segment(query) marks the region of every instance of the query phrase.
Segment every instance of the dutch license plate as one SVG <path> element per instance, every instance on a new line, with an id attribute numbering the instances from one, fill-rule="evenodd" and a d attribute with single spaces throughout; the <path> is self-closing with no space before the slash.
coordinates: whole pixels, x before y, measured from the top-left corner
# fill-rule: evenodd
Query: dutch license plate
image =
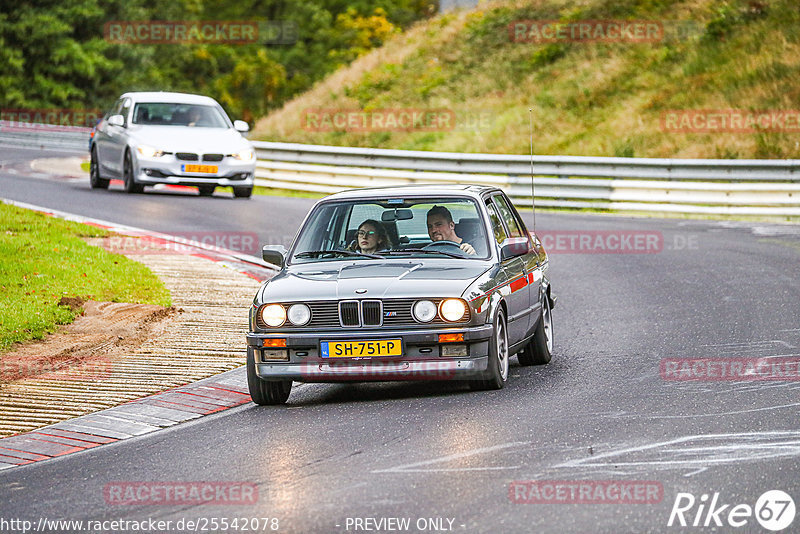
<path id="1" fill-rule="evenodd" d="M 212 174 L 216 174 L 218 171 L 218 166 L 214 165 L 183 164 L 182 167 L 183 172 L 199 173 Z"/>
<path id="2" fill-rule="evenodd" d="M 390 339 L 388 340 L 352 341 L 321 341 L 321 354 L 322 358 L 373 357 L 402 356 L 401 339 Z"/>

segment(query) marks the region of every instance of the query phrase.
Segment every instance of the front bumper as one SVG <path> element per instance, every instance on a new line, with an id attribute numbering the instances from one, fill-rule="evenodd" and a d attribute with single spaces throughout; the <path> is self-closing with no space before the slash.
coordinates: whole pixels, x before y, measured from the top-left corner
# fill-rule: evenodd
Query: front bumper
<path id="1" fill-rule="evenodd" d="M 383 381 L 406 380 L 450 380 L 479 378 L 484 375 L 488 365 L 489 341 L 493 334 L 493 325 L 482 325 L 477 327 L 443 328 L 424 330 L 392 330 L 348 332 L 337 331 L 290 333 L 271 332 L 267 333 L 247 333 L 247 346 L 254 351 L 256 375 L 266 380 L 289 379 L 300 382 Z M 320 341 L 372 340 L 392 339 L 401 338 L 403 347 L 402 356 L 379 357 L 322 358 Z M 264 339 L 285 339 L 287 360 L 264 360 L 263 355 L 270 349 L 263 349 Z M 444 346 L 450 348 L 456 346 L 466 346 L 466 355 L 456 357 L 442 356 Z M 465 341 L 453 343 L 439 343 L 439 334 L 449 334 L 462 333 Z"/>
<path id="2" fill-rule="evenodd" d="M 208 185 L 242 187 L 252 187 L 254 183 L 255 171 L 255 161 L 244 162 L 227 156 L 220 161 L 211 162 L 178 160 L 174 155 L 166 155 L 161 157 L 148 159 L 141 156 L 137 160 L 136 182 L 146 185 L 164 184 L 198 186 Z M 211 173 L 188 172 L 184 170 L 186 165 L 211 165 L 217 167 L 217 172 Z"/>

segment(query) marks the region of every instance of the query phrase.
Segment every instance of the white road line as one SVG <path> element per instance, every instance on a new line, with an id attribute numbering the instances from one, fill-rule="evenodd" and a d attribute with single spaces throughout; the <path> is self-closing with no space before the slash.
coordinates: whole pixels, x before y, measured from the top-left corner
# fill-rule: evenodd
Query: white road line
<path id="1" fill-rule="evenodd" d="M 515 469 L 520 466 L 494 466 L 467 468 L 448 468 L 416 469 L 421 467 L 470 457 L 486 453 L 507 449 L 525 446 L 529 446 L 534 442 L 511 442 L 509 443 L 465 451 L 429 460 L 392 467 L 387 469 L 373 470 L 372 473 L 392 473 L 415 472 L 430 471 L 428 472 L 443 471 L 473 471 L 486 470 Z"/>
<path id="2" fill-rule="evenodd" d="M 572 460 L 556 465 L 555 468 L 600 467 L 609 465 L 620 466 L 651 466 L 684 467 L 705 466 L 739 462 L 759 459 L 774 458 L 800 455 L 800 431 L 780 431 L 770 432 L 693 435 L 650 444 L 622 449 L 594 455 L 590 458 Z M 628 454 L 653 450 L 660 449 L 680 453 L 686 452 L 699 453 L 699 458 L 692 459 L 627 461 L 622 460 L 602 461 Z M 672 446 L 690 442 L 694 440 L 707 441 L 716 439 L 727 440 L 729 442 L 718 445 L 710 444 L 706 446 L 690 446 L 682 449 Z M 738 456 L 729 456 L 731 452 L 743 453 Z M 728 454 L 724 457 L 717 457 L 723 452 Z M 772 439 L 777 441 L 760 441 L 758 440 Z M 757 440 L 756 444 L 751 442 Z"/>
<path id="3" fill-rule="evenodd" d="M 649 419 L 673 419 L 690 418 L 713 417 L 742 414 L 763 411 L 767 411 L 800 406 L 799 402 L 790 404 L 736 411 L 711 413 L 707 414 L 666 415 L 622 415 L 622 417 L 645 417 Z M 620 415 L 611 415 L 612 418 L 620 417 Z"/>

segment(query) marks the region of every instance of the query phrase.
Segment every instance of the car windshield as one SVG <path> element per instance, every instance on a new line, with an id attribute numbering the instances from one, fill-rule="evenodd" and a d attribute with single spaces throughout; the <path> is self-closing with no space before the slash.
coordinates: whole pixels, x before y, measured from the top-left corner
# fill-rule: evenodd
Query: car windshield
<path id="1" fill-rule="evenodd" d="M 229 128 L 229 124 L 221 110 L 213 106 L 173 103 L 157 103 L 145 102 L 135 104 L 132 123 L 141 125 L 176 126 L 212 128 Z"/>
<path id="2" fill-rule="evenodd" d="M 468 198 L 399 198 L 333 202 L 324 203 L 315 207 L 297 240 L 289 263 L 302 263 L 320 261 L 421 257 L 433 257 L 467 259 L 485 259 L 489 252 L 484 224 L 476 203 Z"/>

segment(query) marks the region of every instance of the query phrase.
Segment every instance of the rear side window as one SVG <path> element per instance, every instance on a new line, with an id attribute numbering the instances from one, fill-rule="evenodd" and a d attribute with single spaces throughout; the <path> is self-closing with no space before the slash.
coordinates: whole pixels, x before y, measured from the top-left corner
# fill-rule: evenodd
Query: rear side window
<path id="1" fill-rule="evenodd" d="M 506 231 L 496 208 L 493 202 L 490 199 L 486 204 L 490 216 L 492 228 L 495 239 L 498 244 L 502 243 L 507 237 Z"/>
<path id="2" fill-rule="evenodd" d="M 119 114 L 121 114 L 125 120 L 125 122 L 127 125 L 129 112 L 130 112 L 131 104 L 132 103 L 130 98 L 126 98 L 123 103 L 122 105 L 122 109 L 120 110 Z"/>
<path id="3" fill-rule="evenodd" d="M 116 114 L 120 114 L 121 106 L 122 108 L 122 99 L 118 99 L 115 103 L 110 110 L 105 116 L 104 118 L 107 119 L 111 116 L 115 115 Z"/>
<path id="4" fill-rule="evenodd" d="M 504 197 L 500 195 L 494 195 L 493 200 L 497 203 L 497 208 L 510 233 L 510 237 L 524 237 L 521 227 L 511 208 Z"/>

